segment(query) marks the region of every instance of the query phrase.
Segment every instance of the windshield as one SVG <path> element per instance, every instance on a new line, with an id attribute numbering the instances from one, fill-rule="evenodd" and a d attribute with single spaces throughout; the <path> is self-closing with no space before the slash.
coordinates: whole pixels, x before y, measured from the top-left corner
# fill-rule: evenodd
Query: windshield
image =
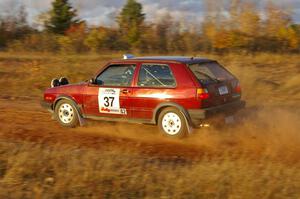
<path id="1" fill-rule="evenodd" d="M 206 83 L 222 81 L 227 80 L 234 79 L 234 76 L 231 74 L 229 72 L 216 62 L 210 62 L 206 63 L 202 63 L 190 64 L 189 67 L 194 74 L 201 83 Z"/>

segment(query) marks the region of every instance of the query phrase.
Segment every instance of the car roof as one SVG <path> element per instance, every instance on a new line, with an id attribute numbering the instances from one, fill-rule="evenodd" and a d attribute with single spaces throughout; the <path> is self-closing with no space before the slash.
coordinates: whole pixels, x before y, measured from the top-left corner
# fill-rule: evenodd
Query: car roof
<path id="1" fill-rule="evenodd" d="M 143 61 L 162 61 L 166 62 L 168 61 L 173 62 L 177 62 L 186 64 L 201 63 L 205 63 L 215 61 L 207 58 L 192 57 L 182 56 L 147 56 L 143 57 L 134 57 L 123 60 L 123 61 L 128 60 L 128 61 L 132 60 Z"/>
<path id="2" fill-rule="evenodd" d="M 131 59 L 138 60 L 142 60 L 159 61 L 173 61 L 183 63 L 189 64 L 192 63 L 201 63 L 214 61 L 206 58 L 191 57 L 183 56 L 148 56 L 146 57 L 136 57 Z"/>

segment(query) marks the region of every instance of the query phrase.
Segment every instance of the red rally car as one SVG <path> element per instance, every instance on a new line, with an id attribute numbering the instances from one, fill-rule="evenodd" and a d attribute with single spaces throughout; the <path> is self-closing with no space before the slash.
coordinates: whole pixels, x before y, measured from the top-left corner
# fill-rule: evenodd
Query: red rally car
<path id="1" fill-rule="evenodd" d="M 147 57 L 135 57 L 131 55 L 124 55 L 124 59 L 120 60 L 115 60 L 108 63 L 88 81 L 75 84 L 69 84 L 67 78 L 56 79 L 52 80 L 51 87 L 45 90 L 42 106 L 50 111 L 61 125 L 67 127 L 74 127 L 78 125 L 82 125 L 86 119 L 117 121 L 131 121 L 139 123 L 148 123 L 158 125 L 161 132 L 169 136 L 176 137 L 181 137 L 190 133 L 193 128 L 203 126 L 208 121 L 221 115 L 223 119 L 229 121 L 235 113 L 239 110 L 245 107 L 246 102 L 241 100 L 241 88 L 238 79 L 216 61 L 204 58 L 183 57 L 171 56 Z"/>

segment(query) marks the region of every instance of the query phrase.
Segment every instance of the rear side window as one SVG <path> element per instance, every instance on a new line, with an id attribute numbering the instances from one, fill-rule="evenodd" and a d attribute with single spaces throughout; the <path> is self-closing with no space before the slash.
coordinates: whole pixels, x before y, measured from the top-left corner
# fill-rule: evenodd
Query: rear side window
<path id="1" fill-rule="evenodd" d="M 105 70 L 96 78 L 96 82 L 98 85 L 111 86 L 130 86 L 130 85 L 132 81 L 135 68 L 135 65 L 111 65 Z"/>
<path id="2" fill-rule="evenodd" d="M 207 83 L 217 81 L 215 80 L 220 81 L 234 79 L 234 76 L 231 74 L 229 72 L 216 62 L 207 62 L 209 63 L 204 63 L 190 64 L 189 67 L 194 74 L 201 83 Z"/>
<path id="3" fill-rule="evenodd" d="M 168 65 L 160 64 L 143 64 L 141 67 L 139 74 L 138 81 L 138 86 L 145 87 L 174 87 L 176 86 L 176 82 L 172 73 Z"/>

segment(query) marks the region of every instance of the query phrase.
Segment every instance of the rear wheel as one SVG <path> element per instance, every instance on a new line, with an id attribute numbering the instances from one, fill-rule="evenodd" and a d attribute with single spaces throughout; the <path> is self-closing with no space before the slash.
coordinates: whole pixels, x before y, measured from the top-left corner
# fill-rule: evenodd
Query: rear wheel
<path id="1" fill-rule="evenodd" d="M 78 126 L 79 122 L 78 114 L 76 109 L 72 102 L 68 100 L 60 100 L 55 107 L 55 114 L 58 121 L 62 126 L 69 127 L 73 128 L 74 127 Z"/>
<path id="2" fill-rule="evenodd" d="M 187 135 L 188 133 L 188 128 L 185 116 L 177 109 L 172 107 L 167 108 L 163 109 L 159 116 L 158 121 L 158 125 L 160 130 L 163 134 L 168 136 L 171 137 L 183 137 Z"/>

